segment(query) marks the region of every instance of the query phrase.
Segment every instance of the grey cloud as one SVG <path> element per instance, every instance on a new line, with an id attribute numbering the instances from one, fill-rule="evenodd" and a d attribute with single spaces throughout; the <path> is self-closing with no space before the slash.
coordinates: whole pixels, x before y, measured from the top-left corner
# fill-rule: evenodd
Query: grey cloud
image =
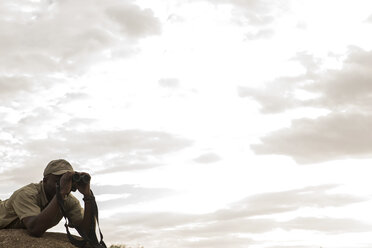
<path id="1" fill-rule="evenodd" d="M 372 15 L 370 15 L 366 20 L 366 22 L 372 23 Z"/>
<path id="2" fill-rule="evenodd" d="M 294 230 L 302 230 L 315 231 L 325 233 L 335 234 L 355 232 L 367 232 L 371 230 L 371 225 L 354 219 L 336 218 L 325 217 L 321 218 L 317 217 L 299 217 L 288 221 L 277 221 L 273 219 L 260 218 L 227 220 L 222 222 L 205 223 L 205 225 L 200 225 L 189 229 L 185 228 L 175 231 L 180 237 L 184 236 L 213 237 L 217 237 L 228 233 L 231 234 L 248 233 L 252 234 L 257 233 L 265 233 L 277 229 L 281 229 L 289 231 Z"/>
<path id="3" fill-rule="evenodd" d="M 78 157 L 89 157 L 93 154 L 97 155 L 121 153 L 135 153 L 139 155 L 159 155 L 180 150 L 190 145 L 192 141 L 174 136 L 171 134 L 163 132 L 135 130 L 115 130 L 111 131 L 101 130 L 99 131 L 92 131 L 82 132 L 66 131 L 59 134 L 55 134 L 51 137 L 47 139 L 33 140 L 25 144 L 25 147 L 32 152 L 39 153 L 43 151 L 49 153 L 63 152 L 67 154 L 71 154 Z"/>
<path id="4" fill-rule="evenodd" d="M 206 238 L 204 238 L 197 240 L 193 241 L 189 241 L 179 247 L 183 247 L 208 248 L 212 247 L 217 248 L 224 248 L 228 247 L 241 248 L 245 248 L 250 245 L 257 244 L 258 242 L 248 238 L 239 237 L 231 235 L 226 235 L 222 236 L 218 236 Z"/>
<path id="5" fill-rule="evenodd" d="M 213 163 L 221 160 L 221 159 L 217 154 L 213 153 L 205 153 L 207 154 L 203 154 L 193 160 L 196 162 L 201 163 Z"/>
<path id="6" fill-rule="evenodd" d="M 308 187 L 300 189 L 280 192 L 265 193 L 248 197 L 247 198 L 233 204 L 228 209 L 222 209 L 212 214 L 209 218 L 220 220 L 227 220 L 275 214 L 293 211 L 305 207 L 323 208 L 324 207 L 338 207 L 360 202 L 367 200 L 356 196 L 328 193 L 326 192 L 336 187 L 335 185 L 323 185 L 321 186 Z"/>
<path id="7" fill-rule="evenodd" d="M 363 222 L 352 219 L 330 218 L 299 217 L 282 224 L 282 228 L 292 230 L 292 229 L 309 230 L 321 232 L 326 233 L 330 233 L 335 234 L 340 233 L 363 232 L 369 232 L 372 227 L 371 225 Z"/>
<path id="8" fill-rule="evenodd" d="M 117 221 L 116 224 L 123 223 L 128 223 L 130 217 L 130 225 L 143 226 L 154 228 L 167 226 L 173 228 L 180 227 L 191 224 L 202 227 L 206 225 L 215 225 L 216 230 L 222 228 L 219 223 L 228 222 L 230 226 L 242 220 L 250 220 L 254 223 L 253 217 L 259 217 L 295 211 L 301 208 L 310 207 L 315 208 L 336 207 L 340 207 L 355 203 L 363 202 L 369 200 L 363 198 L 345 194 L 327 193 L 336 187 L 336 185 L 321 185 L 319 186 L 307 187 L 300 189 L 278 192 L 265 193 L 251 196 L 229 205 L 227 209 L 221 209 L 211 213 L 199 215 L 189 215 L 173 213 L 153 213 L 145 214 L 143 218 L 138 216 L 143 213 L 133 213 L 123 214 L 123 218 L 127 221 L 123 221 L 116 218 L 110 221 Z M 121 193 L 130 191 L 132 186 L 127 186 L 99 186 L 96 193 Z M 262 230 L 272 228 L 273 224 L 268 220 L 264 219 L 259 219 L 257 225 L 261 222 Z M 193 232 L 195 227 L 181 229 L 187 232 Z M 209 230 L 204 229 L 205 233 Z"/>
<path id="9" fill-rule="evenodd" d="M 287 9 L 288 5 L 287 1 L 275 1 L 275 2 L 263 0 L 251 0 L 247 1 L 233 0 L 219 0 L 215 1 L 211 1 L 215 4 L 228 4 L 232 5 L 236 7 L 235 13 L 240 13 L 248 20 L 249 24 L 259 26 L 268 24 L 274 21 L 275 17 L 278 12 L 282 12 L 283 10 Z"/>
<path id="10" fill-rule="evenodd" d="M 165 197 L 171 196 L 176 193 L 172 190 L 163 188 L 147 188 L 139 187 L 135 185 L 129 185 L 125 184 L 125 185 L 114 186 L 110 185 L 93 185 L 92 189 L 95 195 L 106 194 L 128 194 L 128 196 L 122 197 L 117 199 L 104 201 L 96 201 L 99 207 L 106 210 L 109 209 L 125 206 L 132 204 L 136 204 L 144 202 L 147 202 Z"/>
<path id="11" fill-rule="evenodd" d="M 192 0 L 198 2 L 202 1 L 209 2 L 214 5 L 229 5 L 233 7 L 231 13 L 231 21 L 237 25 L 248 28 L 247 29 L 246 39 L 249 40 L 266 39 L 272 37 L 274 33 L 271 28 L 275 20 L 276 19 L 281 16 L 288 12 L 289 8 L 289 1 L 287 0 L 272 1 L 264 0 L 250 0 L 246 1 L 236 0 Z"/>
<path id="12" fill-rule="evenodd" d="M 140 169 L 148 168 L 152 166 L 162 165 L 155 161 L 160 161 L 163 155 L 181 150 L 191 145 L 193 141 L 164 132 L 135 130 L 108 130 L 79 132 L 70 130 L 61 129 L 54 133 L 49 133 L 49 137 L 41 139 L 32 139 L 24 140 L 16 146 L 19 151 L 13 162 L 13 168 L 5 171 L 2 176 L 14 181 L 19 182 L 27 181 L 31 178 L 35 180 L 40 177 L 41 173 L 47 162 L 53 159 L 60 158 L 64 158 L 77 165 L 75 169 L 89 169 L 88 165 L 98 163 L 105 166 L 103 173 L 108 172 L 112 169 L 117 170 L 128 170 L 139 169 L 133 167 L 139 164 L 143 164 Z M 20 173 L 24 170 L 29 170 L 30 174 Z"/>
<path id="13" fill-rule="evenodd" d="M 230 240 L 238 226 L 243 227 L 243 225 L 234 225 L 234 230 L 227 230 L 223 225 L 223 223 L 217 226 L 209 226 L 209 224 L 204 222 L 200 222 L 198 215 L 191 215 L 176 213 L 155 213 L 132 213 L 121 214 L 114 217 L 103 221 L 104 225 L 113 226 L 117 226 L 116 231 L 112 238 L 118 237 L 118 236 L 130 242 L 138 242 L 146 244 L 147 241 L 151 243 L 155 240 L 161 240 L 163 244 L 166 244 L 166 247 L 208 247 L 212 244 L 216 244 L 223 239 Z M 219 245 L 234 244 L 239 245 L 239 247 L 245 244 L 254 242 L 250 239 L 234 239 L 234 242 L 223 242 Z M 254 230 L 254 223 L 258 223 L 261 221 L 252 221 L 249 226 L 252 227 L 248 230 Z M 191 239 L 195 241 L 188 242 Z M 219 234 L 216 236 L 212 236 L 215 234 Z"/>
<path id="14" fill-rule="evenodd" d="M 217 237 L 228 233 L 232 234 L 245 233 L 255 234 L 269 232 L 278 227 L 278 222 L 272 219 L 259 218 L 246 219 L 242 218 L 240 219 L 236 219 L 220 221 L 206 222 L 196 226 L 188 228 L 180 228 L 179 230 L 175 231 L 180 237 L 185 236 L 195 236 L 207 238 L 210 237 Z"/>
<path id="15" fill-rule="evenodd" d="M 84 99 L 89 98 L 89 95 L 85 93 L 81 92 L 69 92 L 71 93 L 66 93 L 63 98 L 62 97 L 60 101 L 61 103 L 64 102 L 68 102 Z"/>
<path id="16" fill-rule="evenodd" d="M 161 33 L 161 26 L 158 19 L 151 10 L 141 8 L 131 1 L 110 0 L 104 1 L 95 0 L 91 1 L 86 0 L 74 1 L 17 1 L 3 0 L 0 6 L 0 51 L 0 88 L 2 97 L 6 93 L 14 96 L 18 93 L 34 91 L 35 85 L 47 88 L 54 84 L 54 75 L 61 73 L 66 77 L 76 76 L 85 72 L 86 68 L 98 61 L 102 62 L 115 56 L 121 56 L 138 52 L 137 40 Z"/>
<path id="17" fill-rule="evenodd" d="M 161 163 L 152 162 L 148 161 L 138 162 L 132 162 L 138 160 L 138 156 L 121 156 L 119 155 L 113 158 L 105 160 L 105 163 L 110 166 L 107 166 L 103 169 L 98 170 L 96 173 L 103 174 L 113 173 L 118 172 L 127 171 L 131 171 L 146 170 L 162 166 L 164 165 Z"/>
<path id="18" fill-rule="evenodd" d="M 322 61 L 307 53 L 300 53 L 292 59 L 299 62 L 307 70 L 303 74 L 292 77 L 282 77 L 278 78 L 272 82 L 267 83 L 264 89 L 260 90 L 243 87 L 238 88 L 239 97 L 249 97 L 257 101 L 262 107 L 262 112 L 267 113 L 282 112 L 288 109 L 302 107 L 313 107 L 327 109 L 334 111 L 342 111 L 350 109 L 356 109 L 364 111 L 371 112 L 371 107 L 372 100 L 371 95 L 372 87 L 369 82 L 372 80 L 372 74 L 370 70 L 372 63 L 372 51 L 365 51 L 356 47 L 350 47 L 348 56 L 340 70 L 321 70 Z M 302 90 L 311 94 L 315 95 L 315 97 L 307 100 L 297 99 L 295 95 L 295 90 Z"/>
<path id="19" fill-rule="evenodd" d="M 24 113 L 21 106 L 18 112 L 19 118 L 17 123 L 3 123 L 3 130 L 14 137 L 19 143 L 23 143 L 25 140 L 29 140 L 34 138 L 40 134 L 34 131 L 44 127 L 44 132 L 47 133 L 55 129 L 56 128 L 60 128 L 60 124 L 58 119 L 61 115 L 61 109 L 57 106 L 53 106 L 37 107 L 27 111 L 27 106 L 19 105 L 25 107 Z M 14 107 L 17 109 L 20 107 Z"/>
<path id="20" fill-rule="evenodd" d="M 142 229 L 149 229 L 174 228 L 178 226 L 182 226 L 189 223 L 193 223 L 198 220 L 198 216 L 196 215 L 178 213 L 166 212 L 157 212 L 145 213 L 135 212 L 126 213 L 120 214 L 114 217 L 107 220 L 111 225 L 122 226 L 129 226 Z"/>
<path id="21" fill-rule="evenodd" d="M 313 82 L 319 78 L 318 74 L 320 69 L 321 61 L 317 58 L 305 52 L 300 52 L 290 59 L 291 61 L 295 61 L 301 64 L 305 68 L 305 73 L 295 76 L 285 76 L 277 78 L 273 81 L 266 83 L 263 88 L 238 87 L 237 92 L 240 97 L 252 99 L 260 104 L 260 111 L 265 114 L 279 113 L 294 108 L 308 106 L 310 105 L 310 101 L 306 102 L 301 99 L 296 98 L 295 93 L 296 89 L 306 90 L 309 86 Z M 315 91 L 311 93 L 319 93 Z"/>
<path id="22" fill-rule="evenodd" d="M 256 89 L 244 87 L 238 87 L 238 95 L 241 97 L 246 97 L 251 99 L 260 103 L 260 111 L 263 113 L 278 113 L 290 108 L 297 106 L 298 102 L 297 100 L 292 98 L 290 94 L 289 94 L 284 90 L 273 91 L 268 87 L 264 89 Z"/>
<path id="23" fill-rule="evenodd" d="M 179 87 L 180 83 L 178 79 L 176 78 L 161 78 L 158 82 L 159 85 L 165 88 L 175 89 Z"/>
<path id="24" fill-rule="evenodd" d="M 293 121 L 291 127 L 275 131 L 260 139 L 261 143 L 257 144 L 251 145 L 252 150 L 258 154 L 278 154 L 291 156 L 296 162 L 305 164 L 308 163 L 321 162 L 329 160 L 356 157 L 371 157 L 372 153 L 370 149 L 372 145 L 372 135 L 368 131 L 372 123 L 372 116 L 368 115 L 347 112 L 343 113 L 335 113 L 315 119 L 299 119 Z"/>
<path id="25" fill-rule="evenodd" d="M 372 73 L 369 68 L 372 64 L 372 51 L 364 51 L 358 48 L 351 48 L 350 55 L 345 61 L 343 68 L 340 70 L 332 70 L 328 71 L 318 80 L 311 84 L 305 86 L 304 89 L 312 93 L 320 94 L 320 97 L 308 101 L 304 101 L 304 105 L 327 108 L 333 110 L 358 109 L 369 112 L 372 110 L 370 106 L 372 99 L 371 95 L 372 89 L 371 83 L 372 77 Z"/>
<path id="26" fill-rule="evenodd" d="M 16 187 L 20 187 L 25 185 L 31 183 L 39 182 L 43 177 L 43 172 L 48 162 L 54 159 L 63 157 L 55 156 L 53 157 L 49 155 L 31 156 L 27 156 L 27 153 L 23 151 L 24 155 L 20 149 L 16 151 L 21 154 L 17 154 L 17 156 L 12 156 L 12 161 L 8 161 L 11 166 L 7 166 L 7 167 L 0 176 L 0 180 L 5 180 L 8 182 L 12 182 L 16 191 Z M 11 151 L 14 153 L 15 151 Z"/>
<path id="27" fill-rule="evenodd" d="M 65 128 L 66 129 L 75 129 L 86 128 L 87 126 L 94 125 L 97 121 L 96 119 L 90 118 L 72 118 L 63 124 L 63 125 Z"/>
<path id="28" fill-rule="evenodd" d="M 151 9 L 146 9 L 142 10 L 136 5 L 123 4 L 118 6 L 114 6 L 107 8 L 106 13 L 110 18 L 117 22 L 120 27 L 120 29 L 123 33 L 135 38 L 143 36 L 153 35 L 160 34 L 161 30 L 161 26 L 159 21 L 154 18 L 154 14 Z"/>
<path id="29" fill-rule="evenodd" d="M 21 90 L 24 91 L 30 90 L 33 87 L 31 83 L 29 83 L 25 77 L 10 77 L 2 76 L 4 77 L 0 77 L 0 93 L 2 98 L 8 96 L 8 95 L 12 95 L 16 92 Z"/>
<path id="30" fill-rule="evenodd" d="M 278 192 L 265 193 L 247 197 L 228 206 L 228 208 L 219 210 L 212 213 L 204 214 L 189 214 L 157 212 L 146 213 L 136 212 L 130 212 L 117 215 L 104 221 L 109 226 L 115 226 L 122 230 L 114 234 L 131 240 L 132 238 L 146 240 L 156 239 L 157 240 L 165 238 L 172 243 L 181 238 L 184 240 L 190 238 L 196 240 L 195 243 L 187 243 L 187 245 L 195 245 L 210 244 L 224 238 L 228 239 L 240 234 L 266 233 L 278 229 L 289 231 L 294 230 L 317 231 L 332 234 L 336 234 L 346 232 L 360 232 L 369 231 L 372 226 L 352 219 L 336 219 L 325 216 L 323 218 L 308 216 L 310 217 L 300 217 L 286 221 L 277 221 L 272 214 L 290 213 L 302 208 L 311 208 L 340 207 L 368 200 L 358 197 L 350 195 L 333 193 L 329 192 L 337 186 L 335 185 L 320 185 L 293 190 Z M 242 245 L 256 241 L 243 239 L 236 245 Z M 179 245 L 170 247 L 179 247 L 183 245 L 187 247 L 184 243 Z M 117 190 L 121 191 L 119 186 Z"/>
<path id="31" fill-rule="evenodd" d="M 59 82 L 56 80 L 52 81 L 50 78 L 44 77 L 34 77 L 22 75 L 12 75 L 2 76 L 0 72 L 0 102 L 4 107 L 9 106 L 14 107 L 12 103 L 16 102 L 20 103 L 24 102 L 27 97 L 33 98 L 33 94 L 50 89 L 54 85 Z M 45 82 L 51 80 L 50 84 Z"/>
<path id="32" fill-rule="evenodd" d="M 262 89 L 253 89 L 245 87 L 238 88 L 239 97 L 247 97 L 258 102 L 261 106 L 261 113 L 279 113 L 293 108 L 310 107 L 329 110 L 331 114 L 314 119 L 305 118 L 292 121 L 291 127 L 275 131 L 261 138 L 261 143 L 251 145 L 252 150 L 258 154 L 280 154 L 290 156 L 299 163 L 306 163 L 321 162 L 335 159 L 355 157 L 368 157 L 372 155 L 368 148 L 372 145 L 369 141 L 370 137 L 366 131 L 371 124 L 372 116 L 372 83 L 372 73 L 370 69 L 372 64 L 372 51 L 368 51 L 355 47 L 350 47 L 347 57 L 344 61 L 342 68 L 336 70 L 321 70 L 322 61 L 307 53 L 299 53 L 293 60 L 299 61 L 306 71 L 301 75 L 290 77 L 283 77 L 270 82 Z M 295 95 L 298 89 L 315 96 L 309 99 L 300 99 Z"/>
<path id="33" fill-rule="evenodd" d="M 301 52 L 298 52 L 295 56 L 290 59 L 292 61 L 298 62 L 303 66 L 306 71 L 305 75 L 308 77 L 304 79 L 307 80 L 311 79 L 315 76 L 314 74 L 319 72 L 320 68 L 321 70 L 322 60 L 307 52 L 303 52 L 305 51 Z"/>
<path id="34" fill-rule="evenodd" d="M 136 130 L 108 130 L 92 131 L 96 119 L 82 118 L 72 118 L 62 122 L 67 116 L 63 114 L 58 106 L 51 105 L 34 109 L 25 113 L 16 123 L 3 121 L 0 129 L 2 137 L 2 142 L 0 142 L 2 163 L 4 171 L 0 177 L 19 183 L 23 183 L 30 180 L 35 181 L 40 180 L 44 167 L 51 159 L 64 158 L 77 165 L 77 169 L 84 170 L 89 169 L 86 165 L 95 164 L 96 171 L 90 173 L 110 173 L 122 171 L 142 170 L 162 166 L 161 160 L 163 155 L 181 150 L 191 145 L 193 141 L 169 133 L 163 132 Z M 75 101 L 85 96 L 78 93 L 65 95 L 64 100 Z M 43 128 L 43 137 L 36 131 Z M 61 101 L 58 97 L 55 101 Z"/>
<path id="35" fill-rule="evenodd" d="M 278 246 L 274 246 L 264 247 L 267 248 L 312 248 L 316 247 L 323 248 L 319 245 L 311 245 L 307 246 L 299 245 L 281 246 L 282 245 Z"/>

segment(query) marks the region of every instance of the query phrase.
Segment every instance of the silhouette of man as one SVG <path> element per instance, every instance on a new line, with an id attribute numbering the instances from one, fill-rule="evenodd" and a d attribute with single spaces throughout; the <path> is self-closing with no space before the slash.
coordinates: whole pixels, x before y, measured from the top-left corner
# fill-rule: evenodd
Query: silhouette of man
<path id="1" fill-rule="evenodd" d="M 60 186 L 60 195 L 63 200 L 63 206 L 65 210 L 65 214 L 69 221 L 69 226 L 75 228 L 79 233 L 83 232 L 88 233 L 92 224 L 94 225 L 92 208 L 94 197 L 91 193 L 90 188 L 90 183 L 82 184 L 78 185 L 72 181 L 74 171 L 70 163 L 63 159 L 50 161 L 43 172 L 44 179 L 38 183 L 32 183 L 21 188 L 14 192 L 10 198 L 4 201 L 0 201 L 0 229 L 18 229 L 22 228 L 27 230 L 30 235 L 38 237 L 42 236 L 48 229 L 58 224 L 63 216 L 58 205 L 56 187 L 58 181 Z M 81 206 L 77 198 L 70 194 L 73 186 L 84 196 L 84 210 Z"/>

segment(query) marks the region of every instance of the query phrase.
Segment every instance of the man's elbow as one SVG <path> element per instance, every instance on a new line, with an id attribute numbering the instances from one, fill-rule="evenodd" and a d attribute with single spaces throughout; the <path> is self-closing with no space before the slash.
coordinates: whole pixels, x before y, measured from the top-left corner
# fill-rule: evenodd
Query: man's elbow
<path id="1" fill-rule="evenodd" d="M 22 220 L 27 230 L 28 234 L 34 237 L 41 237 L 45 232 L 47 230 L 37 222 L 37 217 L 35 216 L 30 216 L 32 217 L 27 217 Z"/>
<path id="2" fill-rule="evenodd" d="M 31 224 L 26 225 L 27 231 L 30 236 L 36 237 L 40 237 L 47 231 L 38 225 L 35 225 L 35 223 L 33 223 Z"/>
<path id="3" fill-rule="evenodd" d="M 27 229 L 28 234 L 34 237 L 40 237 L 46 232 L 44 231 L 39 229 L 33 228 L 29 228 L 31 229 Z"/>

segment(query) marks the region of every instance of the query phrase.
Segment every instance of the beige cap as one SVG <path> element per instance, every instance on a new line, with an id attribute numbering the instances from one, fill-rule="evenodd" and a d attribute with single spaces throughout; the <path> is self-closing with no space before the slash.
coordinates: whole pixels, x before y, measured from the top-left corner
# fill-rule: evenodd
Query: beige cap
<path id="1" fill-rule="evenodd" d="M 70 163 L 67 161 L 63 159 L 59 159 L 57 160 L 53 160 L 49 162 L 45 169 L 43 174 L 44 176 L 44 177 L 50 174 L 57 175 L 61 175 L 67 172 L 74 172 L 74 171 Z"/>

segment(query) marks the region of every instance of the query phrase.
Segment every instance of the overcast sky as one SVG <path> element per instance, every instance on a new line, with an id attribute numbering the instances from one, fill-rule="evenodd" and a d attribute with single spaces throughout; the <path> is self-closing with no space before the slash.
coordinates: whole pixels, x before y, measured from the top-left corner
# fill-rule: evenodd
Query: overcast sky
<path id="1" fill-rule="evenodd" d="M 372 139 L 372 0 L 281 0 L 277 1 L 251 0 L 1 0 L 0 5 L 0 181 L 0 199 L 6 199 L 18 188 L 32 182 L 40 182 L 45 165 L 52 159 L 64 158 L 71 162 L 75 170 L 90 172 L 100 212 L 100 223 L 107 244 L 121 243 L 148 248 L 363 248 L 372 247 L 372 185 L 371 181 Z M 62 224 L 52 230 L 63 231 Z"/>

